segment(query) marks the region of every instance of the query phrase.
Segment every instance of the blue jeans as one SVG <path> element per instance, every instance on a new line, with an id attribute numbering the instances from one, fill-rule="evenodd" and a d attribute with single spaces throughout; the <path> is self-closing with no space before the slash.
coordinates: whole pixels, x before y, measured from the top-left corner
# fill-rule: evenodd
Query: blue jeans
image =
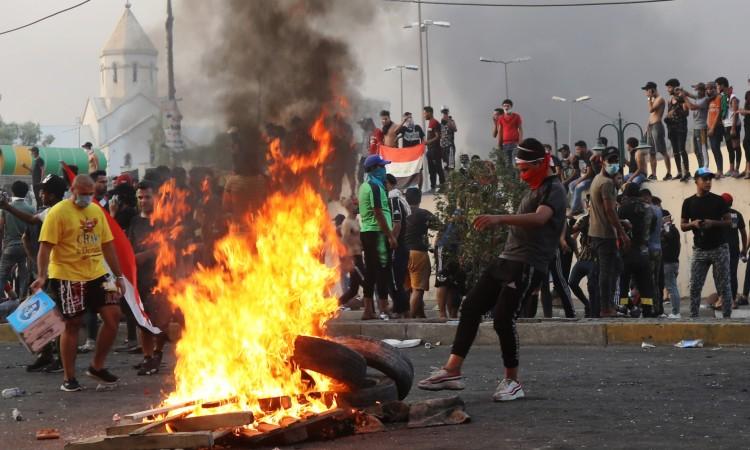
<path id="1" fill-rule="evenodd" d="M 517 143 L 508 143 L 502 145 L 502 149 L 506 164 L 510 168 L 514 167 L 517 150 Z"/>
<path id="2" fill-rule="evenodd" d="M 665 284 L 670 300 L 673 314 L 680 314 L 680 295 L 677 282 L 679 263 L 669 263 L 665 262 L 663 266 L 664 268 L 664 278 Z"/>
<path id="3" fill-rule="evenodd" d="M 582 211 L 583 207 L 582 202 L 583 193 L 588 190 L 592 182 L 592 179 L 585 179 L 585 180 L 576 182 L 575 180 L 570 184 L 569 188 L 573 194 L 571 202 L 571 211 L 575 213 L 576 212 Z"/>
<path id="4" fill-rule="evenodd" d="M 27 256 L 23 245 L 10 245 L 3 249 L 0 259 L 0 288 L 4 288 L 6 284 L 9 280 L 14 266 L 18 265 L 18 273 L 16 283 L 16 288 L 19 298 L 24 299 L 26 295 L 28 286 L 28 281 Z"/>

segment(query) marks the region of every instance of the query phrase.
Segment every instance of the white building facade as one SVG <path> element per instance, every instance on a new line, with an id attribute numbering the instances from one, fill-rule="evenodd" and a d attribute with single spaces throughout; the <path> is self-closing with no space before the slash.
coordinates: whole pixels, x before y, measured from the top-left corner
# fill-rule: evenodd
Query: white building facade
<path id="1" fill-rule="evenodd" d="M 158 52 L 134 16 L 128 4 L 100 56 L 100 83 L 99 96 L 88 99 L 81 121 L 81 139 L 92 143 L 104 153 L 108 161 L 108 174 L 116 175 L 122 172 L 150 166 L 152 158 L 149 142 L 152 138 L 153 130 L 160 125 L 161 103 L 157 92 Z"/>

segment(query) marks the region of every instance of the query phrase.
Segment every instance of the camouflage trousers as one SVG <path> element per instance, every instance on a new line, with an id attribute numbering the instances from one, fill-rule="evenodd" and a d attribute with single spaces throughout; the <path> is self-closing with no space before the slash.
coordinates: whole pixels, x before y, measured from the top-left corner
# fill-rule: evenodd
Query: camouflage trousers
<path id="1" fill-rule="evenodd" d="M 723 315 L 726 319 L 731 316 L 732 306 L 732 299 L 730 279 L 730 261 L 729 248 L 727 244 L 723 244 L 715 249 L 706 250 L 693 247 L 693 255 L 691 259 L 690 278 L 690 309 L 691 317 L 698 317 L 702 290 L 704 286 L 709 267 L 712 267 L 712 271 L 714 280 L 717 290 L 723 301 Z"/>

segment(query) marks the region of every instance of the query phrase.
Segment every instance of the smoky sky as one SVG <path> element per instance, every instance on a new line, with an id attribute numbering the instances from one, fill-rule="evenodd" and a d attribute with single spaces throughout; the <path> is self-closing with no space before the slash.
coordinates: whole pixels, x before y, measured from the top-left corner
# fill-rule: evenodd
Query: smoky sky
<path id="1" fill-rule="evenodd" d="M 585 103 L 612 118 L 621 112 L 625 121 L 634 121 L 643 126 L 647 119 L 645 96 L 640 89 L 647 81 L 657 82 L 661 94 L 667 95 L 664 82 L 676 76 L 684 86 L 726 75 L 740 98 L 746 89 L 750 68 L 743 57 L 742 18 L 750 15 L 750 2 L 739 0 L 678 0 L 665 4 L 566 8 L 481 8 L 423 5 L 423 19 L 451 21 L 451 29 L 430 29 L 429 43 L 433 106 L 448 105 L 458 125 L 457 152 L 486 154 L 492 144 L 490 114 L 504 98 L 503 65 L 479 62 L 480 55 L 498 60 L 530 55 L 531 61 L 509 66 L 511 96 L 515 103 L 515 110 L 524 116 L 524 134 L 552 144 L 552 127 L 544 122 L 551 119 L 558 121 L 559 143 L 567 143 L 569 105 L 552 101 L 551 96 L 573 98 L 588 95 L 593 98 Z M 385 64 L 418 62 L 418 45 L 414 30 L 401 30 L 401 24 L 416 20 L 416 6 L 385 3 L 379 26 L 389 27 L 390 33 L 385 40 L 397 50 L 381 54 Z M 594 143 L 600 127 L 611 120 L 577 103 L 574 110 L 573 139 Z M 384 88 L 381 95 L 389 99 L 394 110 L 398 110 L 398 80 L 381 73 L 382 67 L 370 67 Z M 406 109 L 417 110 L 420 101 L 418 76 L 406 78 Z M 610 130 L 604 133 L 612 142 L 616 135 Z M 631 126 L 627 137 L 637 133 Z"/>

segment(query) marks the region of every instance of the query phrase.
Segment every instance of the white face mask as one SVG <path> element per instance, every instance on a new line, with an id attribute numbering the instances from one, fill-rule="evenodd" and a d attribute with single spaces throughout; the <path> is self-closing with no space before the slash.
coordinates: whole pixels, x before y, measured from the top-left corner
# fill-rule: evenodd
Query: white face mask
<path id="1" fill-rule="evenodd" d="M 406 122 L 406 126 L 410 128 L 414 126 L 413 118 L 409 118 Z"/>
<path id="2" fill-rule="evenodd" d="M 506 114 L 510 114 L 512 110 L 512 107 L 510 106 L 503 106 L 503 109 Z"/>
<path id="3" fill-rule="evenodd" d="M 77 195 L 75 199 L 75 204 L 81 208 L 85 208 L 89 206 L 92 202 L 93 200 L 93 195 Z"/>

